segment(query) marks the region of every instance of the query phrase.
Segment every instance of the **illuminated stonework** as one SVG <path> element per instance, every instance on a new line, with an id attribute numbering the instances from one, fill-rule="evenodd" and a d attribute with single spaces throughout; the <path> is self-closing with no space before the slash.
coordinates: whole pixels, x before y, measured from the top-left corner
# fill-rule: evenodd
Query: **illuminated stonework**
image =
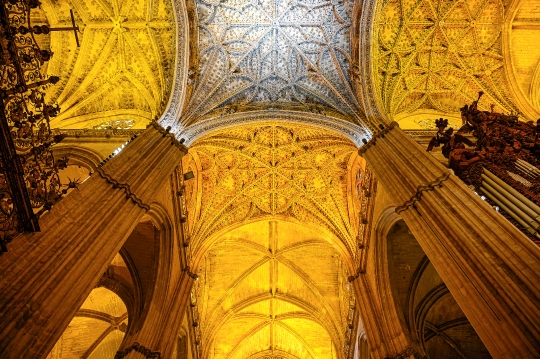
<path id="1" fill-rule="evenodd" d="M 92 290 L 90 294 L 74 317 L 46 359 L 70 359 L 87 358 L 91 359 L 108 358 L 113 358 L 123 339 L 128 327 L 128 311 L 126 305 L 117 294 L 103 287 L 99 287 Z M 127 283 L 132 283 L 130 275 L 125 263 L 119 254 L 114 259 L 109 269 L 127 280 Z"/>
<path id="2" fill-rule="evenodd" d="M 190 124 L 200 117 L 219 107 L 228 112 L 252 108 L 266 108 L 295 107 L 305 110 L 310 107 L 319 106 L 318 111 L 333 110 L 346 115 L 353 120 L 360 120 L 361 113 L 349 79 L 350 45 L 349 35 L 351 2 L 338 0 L 291 1 L 281 0 L 243 0 L 211 1 L 197 0 L 200 63 L 198 70 L 191 73 L 197 85 L 183 118 L 184 124 Z"/>
<path id="3" fill-rule="evenodd" d="M 328 241 L 317 231 L 296 224 L 269 220 L 245 225 L 221 236 L 209 250 L 204 258 L 194 290 L 200 312 L 198 316 L 204 358 L 225 359 L 265 358 L 279 359 L 331 359 L 344 357 L 345 332 L 352 318 L 349 314 L 355 305 L 353 290 L 347 280 L 347 273 L 342 258 Z"/>
<path id="4" fill-rule="evenodd" d="M 130 119 L 134 121 L 134 128 L 144 128 L 152 118 L 159 116 L 165 111 L 173 85 L 173 79 L 175 72 L 175 28 L 172 2 L 164 0 L 150 2 L 146 0 L 104 1 L 75 0 L 71 2 L 52 0 L 43 2 L 43 8 L 52 27 L 71 27 L 69 10 L 73 9 L 76 22 L 81 30 L 79 36 L 81 47 L 76 47 L 73 32 L 51 32 L 51 49 L 54 53 L 47 69 L 48 74 L 60 76 L 61 81 L 48 91 L 49 101 L 58 103 L 61 109 L 60 115 L 51 122 L 52 127 L 71 128 L 91 128 L 103 122 Z"/>
<path id="5" fill-rule="evenodd" d="M 350 223 L 347 196 L 347 176 L 349 159 L 356 151 L 356 147 L 343 137 L 330 134 L 327 130 L 304 126 L 288 126 L 278 123 L 248 125 L 223 131 L 195 142 L 190 149 L 191 158 L 186 157 L 184 167 L 197 173 L 198 182 L 189 184 L 190 213 L 196 214 L 190 216 L 192 249 L 197 250 L 202 241 L 222 229 L 259 218 L 272 217 L 290 218 L 314 226 L 321 226 L 340 239 L 352 254 L 356 234 Z M 198 208 L 192 207 L 200 203 Z"/>
<path id="6" fill-rule="evenodd" d="M 505 57 L 507 73 L 516 103 L 524 116 L 531 120 L 535 120 L 540 117 L 540 46 L 538 46 L 538 40 L 540 37 L 540 28 L 538 25 L 540 17 L 540 0 L 517 0 L 512 1 L 507 11 L 508 15 L 506 21 L 503 34 L 504 53 Z"/>
<path id="7" fill-rule="evenodd" d="M 500 0 L 486 0 L 464 1 L 444 0 L 440 1 L 428 0 L 415 1 L 409 0 L 393 0 L 379 3 L 375 20 L 376 52 L 374 53 L 377 70 L 376 86 L 385 111 L 391 118 L 401 113 L 411 113 L 417 110 L 431 109 L 446 113 L 456 113 L 464 104 L 476 99 L 479 91 L 487 93 L 479 104 L 487 110 L 492 103 L 501 111 L 517 111 L 517 107 L 513 104 L 505 75 L 501 33 L 503 22 L 504 6 Z"/>

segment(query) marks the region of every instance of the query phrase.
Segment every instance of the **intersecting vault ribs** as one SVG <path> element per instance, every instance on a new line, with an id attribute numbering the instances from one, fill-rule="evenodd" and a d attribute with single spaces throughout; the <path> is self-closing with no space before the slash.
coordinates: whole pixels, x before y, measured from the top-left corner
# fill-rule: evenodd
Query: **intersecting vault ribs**
<path id="1" fill-rule="evenodd" d="M 163 112 L 172 88 L 175 58 L 174 19 L 171 2 L 166 0 L 151 1 L 147 0 L 104 0 L 100 1 L 82 0 L 65 1 L 57 0 L 43 0 L 43 7 L 52 26 L 65 27 L 69 22 L 69 10 L 73 8 L 77 23 L 81 28 L 81 48 L 75 47 L 73 33 L 57 32 L 51 34 L 51 48 L 54 54 L 49 64 L 48 73 L 60 76 L 61 82 L 48 90 L 49 102 L 57 101 L 62 110 L 59 116 L 52 121 L 53 127 L 81 128 L 90 128 L 106 121 L 123 120 L 132 120 L 134 128 L 144 128 L 149 121 Z"/>
<path id="2" fill-rule="evenodd" d="M 259 106 L 264 108 L 295 105 L 308 106 L 316 104 L 333 109 L 357 120 L 361 117 L 359 107 L 349 79 L 350 45 L 349 41 L 350 13 L 351 2 L 339 0 L 228 0 L 223 1 L 207 0 L 196 0 L 199 29 L 200 73 L 198 83 L 183 119 L 185 124 L 191 124 L 199 117 L 219 107 L 230 105 L 237 107 Z"/>
<path id="3" fill-rule="evenodd" d="M 191 243 L 193 250 L 198 250 L 202 241 L 225 228 L 260 218 L 279 216 L 283 218 L 292 218 L 301 222 L 323 227 L 342 241 L 353 254 L 355 233 L 349 219 L 347 200 L 347 181 L 348 161 L 356 148 L 351 142 L 339 136 L 333 136 L 324 130 L 305 126 L 284 126 L 272 123 L 264 125 L 258 124 L 228 130 L 197 141 L 190 149 L 190 153 L 199 165 L 201 188 L 199 187 L 200 209 L 189 209 L 198 215 L 189 217 L 192 224 Z"/>
<path id="4" fill-rule="evenodd" d="M 226 234 L 207 252 L 200 272 L 201 276 L 194 289 L 200 311 L 203 349 L 203 357 L 237 359 L 256 357 L 265 354 L 276 357 L 310 359 L 336 358 L 343 356 L 343 347 L 352 291 L 346 279 L 346 273 L 343 263 L 335 249 L 315 231 L 292 224 L 275 221 L 261 221 L 243 226 Z M 305 256 L 305 250 L 310 250 L 311 256 Z"/>
<path id="5" fill-rule="evenodd" d="M 504 73 L 501 32 L 503 23 L 504 6 L 500 0 L 473 0 L 469 1 L 457 0 L 391 0 L 382 2 L 376 16 L 377 52 L 375 61 L 378 67 L 377 83 L 379 95 L 386 110 L 392 116 L 421 109 L 432 109 L 444 112 L 457 112 L 460 107 L 476 98 L 479 91 L 487 93 L 479 105 L 486 109 L 493 103 L 505 112 L 517 110 L 509 96 L 510 90 Z"/>

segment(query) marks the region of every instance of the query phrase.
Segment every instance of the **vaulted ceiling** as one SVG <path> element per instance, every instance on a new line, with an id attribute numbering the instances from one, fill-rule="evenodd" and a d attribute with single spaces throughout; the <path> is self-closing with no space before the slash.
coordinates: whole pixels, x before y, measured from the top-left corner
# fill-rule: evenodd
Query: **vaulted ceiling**
<path id="1" fill-rule="evenodd" d="M 479 104 L 482 109 L 489 110 L 493 104 L 496 111 L 506 113 L 521 113 L 524 119 L 535 120 L 540 113 L 536 77 L 540 54 L 535 44 L 540 34 L 538 26 L 540 0 L 469 0 L 392 0 L 378 3 L 374 21 L 374 52 L 375 80 L 377 95 L 388 117 L 397 120 L 404 128 L 433 128 L 433 119 L 443 115 L 449 116 L 451 125 L 460 127 L 459 108 L 476 100 L 480 91 L 485 94 Z"/>
<path id="2" fill-rule="evenodd" d="M 80 0 L 69 1 L 55 0 L 43 0 L 42 4 L 50 27 L 71 27 L 70 9 L 74 12 L 75 21 L 80 30 L 78 34 L 81 46 L 77 48 L 73 31 L 51 32 L 50 47 L 54 54 L 47 68 L 48 74 L 59 76 L 61 81 L 47 91 L 49 101 L 58 103 L 61 109 L 60 115 L 52 121 L 52 127 L 69 128 L 144 128 L 150 120 L 162 114 L 166 107 L 173 83 L 175 58 L 175 23 L 171 2 L 164 0 L 149 1 L 145 0 L 104 0 L 100 1 Z"/>
<path id="3" fill-rule="evenodd" d="M 232 225 L 261 218 L 280 216 L 322 227 L 340 239 L 347 251 L 355 247 L 356 228 L 351 223 L 349 202 L 347 198 L 349 164 L 357 149 L 349 140 L 337 135 L 330 134 L 324 129 L 302 125 L 287 125 L 276 121 L 224 130 L 197 141 L 191 146 L 189 155 L 184 158 L 184 169 L 195 171 L 197 181 L 187 181 L 190 212 L 191 246 L 195 252 L 203 247 L 203 241 Z"/>
<path id="4" fill-rule="evenodd" d="M 305 111 L 314 106 L 318 106 L 323 111 L 335 112 L 347 115 L 351 121 L 358 121 L 362 116 L 349 76 L 350 56 L 350 38 L 349 34 L 351 2 L 338 0 L 317 0 L 313 1 L 293 0 L 238 0 L 216 1 L 196 0 L 197 14 L 199 62 L 194 79 L 196 86 L 188 106 L 182 117 L 182 123 L 188 125 L 213 112 L 219 114 L 235 112 L 254 108 L 265 109 L 294 108 Z"/>
<path id="5" fill-rule="evenodd" d="M 327 240 L 316 231 L 299 225 L 280 221 L 268 220 L 245 225 L 221 236 L 204 257 L 192 300 L 197 302 L 199 311 L 196 319 L 200 328 L 203 358 L 216 358 L 238 359 L 268 357 L 274 358 L 325 359 L 342 358 L 349 324 L 352 324 L 355 302 L 353 292 L 347 280 L 347 271 L 340 255 Z"/>
<path id="6" fill-rule="evenodd" d="M 200 0 L 182 2 L 135 0 L 71 1 L 43 0 L 44 15 L 33 16 L 33 21 L 56 27 L 71 26 L 69 10 L 73 9 L 81 46 L 77 48 L 73 33 L 69 31 L 40 35 L 40 44 L 49 46 L 55 54 L 46 69 L 48 75 L 58 75 L 62 80 L 48 90 L 49 102 L 58 102 L 62 113 L 52 121 L 52 127 L 71 128 L 144 128 L 152 118 L 164 116 L 164 125 L 172 125 L 177 134 L 188 132 L 194 126 L 211 123 L 234 114 L 258 111 L 254 117 L 261 117 L 261 112 L 291 111 L 309 116 L 324 116 L 357 125 L 356 132 L 366 131 L 365 101 L 372 98 L 389 119 L 397 120 L 403 128 L 430 128 L 435 117 L 446 116 L 454 126 L 460 125 L 459 108 L 477 98 L 478 91 L 485 92 L 479 106 L 488 110 L 492 104 L 499 112 L 519 112 L 528 120 L 540 116 L 540 102 L 537 89 L 540 52 L 533 43 L 540 33 L 538 25 L 540 0 L 459 0 L 395 0 L 365 4 L 354 4 L 355 8 L 374 6 L 373 19 L 362 19 L 362 11 L 353 12 L 353 1 L 346 0 L 229 0 L 220 2 Z M 370 58 L 358 57 L 360 28 L 373 25 L 368 51 Z M 373 72 L 360 71 L 367 61 L 372 63 Z M 374 87 L 366 86 L 372 80 Z"/>
<path id="7" fill-rule="evenodd" d="M 352 189 L 356 183 L 349 175 L 360 167 L 355 146 L 346 138 L 328 133 L 325 129 L 299 124 L 269 121 L 220 131 L 195 141 L 183 163 L 184 171 L 195 171 L 195 180 L 186 181 L 190 250 L 194 258 L 204 257 L 198 264 L 198 275 L 192 299 L 197 310 L 194 320 L 198 324 L 200 346 L 204 358 L 257 358 L 261 357 L 303 359 L 344 358 L 352 331 L 358 323 L 353 321 L 356 306 L 352 290 L 347 279 L 350 274 L 350 264 L 355 252 L 359 221 L 357 216 L 360 206 Z"/>
<path id="8" fill-rule="evenodd" d="M 125 304 L 118 295 L 106 288 L 100 287 L 92 291 L 66 329 L 46 359 L 97 359 L 112 358 L 118 349 L 127 330 L 128 320 L 128 311 Z M 131 278 L 125 263 L 120 255 L 116 255 L 108 270 L 109 270 L 131 282 Z"/>

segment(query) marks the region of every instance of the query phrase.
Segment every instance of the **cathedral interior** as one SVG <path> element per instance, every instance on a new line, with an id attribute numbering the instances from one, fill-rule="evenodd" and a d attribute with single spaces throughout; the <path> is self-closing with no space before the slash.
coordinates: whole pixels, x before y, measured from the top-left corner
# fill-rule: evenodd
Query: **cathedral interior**
<path id="1" fill-rule="evenodd" d="M 540 0 L 1 0 L 2 143 L 0 181 L 0 359 L 415 359 L 540 358 L 540 122 Z M 33 160 L 51 149 L 51 158 Z M 16 77 L 25 84 L 10 88 Z"/>

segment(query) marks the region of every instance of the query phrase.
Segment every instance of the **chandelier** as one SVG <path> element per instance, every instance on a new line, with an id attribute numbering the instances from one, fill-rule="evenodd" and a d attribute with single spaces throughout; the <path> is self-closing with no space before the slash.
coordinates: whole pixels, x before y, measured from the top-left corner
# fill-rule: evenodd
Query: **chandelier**
<path id="1" fill-rule="evenodd" d="M 60 182 L 59 171 L 67 166 L 67 158 L 54 159 L 51 147 L 62 140 L 66 135 L 56 134 L 50 129 L 50 119 L 58 115 L 60 108 L 56 105 L 47 104 L 45 100 L 45 90 L 59 81 L 59 77 L 51 76 L 46 79 L 40 68 L 53 56 L 50 51 L 40 49 L 35 37 L 64 29 L 50 28 L 46 25 L 30 25 L 30 12 L 41 4 L 37 0 L 0 0 L 0 125 L 1 129 L 0 146 L 0 253 L 7 250 L 7 244 L 18 234 L 25 231 L 39 231 L 38 217 L 47 211 L 66 193 L 67 189 L 76 185 L 73 181 L 63 187 Z M 64 30 L 78 30 L 74 26 Z"/>

